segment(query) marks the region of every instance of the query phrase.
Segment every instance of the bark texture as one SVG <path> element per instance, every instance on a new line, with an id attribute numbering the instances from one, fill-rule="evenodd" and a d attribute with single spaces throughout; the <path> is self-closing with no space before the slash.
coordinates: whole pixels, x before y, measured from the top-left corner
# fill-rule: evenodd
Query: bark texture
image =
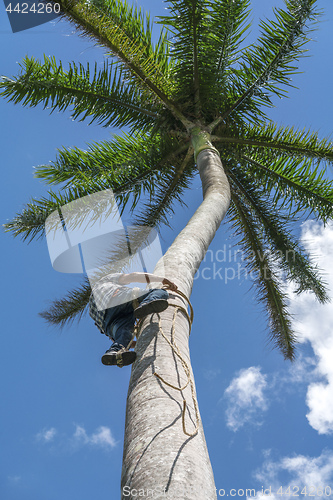
<path id="1" fill-rule="evenodd" d="M 183 433 L 182 418 L 183 399 L 188 403 L 185 418 L 187 431 L 191 433 L 195 429 L 196 421 L 195 409 L 192 398 L 190 384 L 182 391 L 178 391 L 166 385 L 153 374 L 156 373 L 173 385 L 181 387 L 186 383 L 187 377 L 180 361 L 159 331 L 158 318 L 156 314 L 145 318 L 137 345 L 137 359 L 133 366 L 128 395 L 125 430 L 124 452 L 121 489 L 122 493 L 121 498 L 146 498 L 179 500 L 183 499 L 200 500 L 216 500 L 215 485 L 201 422 L 197 434 L 191 437 Z M 230 188 L 218 154 L 212 149 L 204 149 L 198 155 L 197 164 L 202 182 L 204 200 L 186 226 L 177 237 L 164 256 L 163 264 L 166 277 L 177 284 L 178 288 L 190 297 L 194 276 L 229 206 L 230 200 Z M 184 312 L 178 312 L 175 324 L 175 338 L 182 356 L 190 367 L 189 344 L 189 323 Z M 170 339 L 175 308 L 171 306 L 160 315 L 163 332 Z M 170 294 L 170 302 L 186 307 L 186 302 L 177 295 Z M 159 265 L 155 269 L 156 274 L 160 274 Z"/>

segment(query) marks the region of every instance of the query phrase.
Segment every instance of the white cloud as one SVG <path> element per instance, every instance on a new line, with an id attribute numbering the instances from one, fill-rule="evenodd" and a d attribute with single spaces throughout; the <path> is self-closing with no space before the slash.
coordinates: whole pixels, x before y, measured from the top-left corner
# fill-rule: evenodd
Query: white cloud
<path id="1" fill-rule="evenodd" d="M 287 374 L 284 373 L 278 374 L 279 380 L 284 386 L 287 384 L 287 387 L 283 387 L 283 390 L 288 389 L 288 384 L 290 387 L 290 383 L 297 383 L 308 384 L 312 382 L 316 376 L 316 361 L 314 357 L 306 356 L 302 356 L 300 353 L 297 358 L 289 367 Z"/>
<path id="2" fill-rule="evenodd" d="M 236 431 L 241 428 L 244 424 L 249 423 L 260 425 L 258 418 L 263 411 L 267 410 L 268 406 L 267 400 L 264 392 L 267 387 L 267 377 L 260 372 L 260 367 L 250 367 L 239 372 L 237 377 L 233 379 L 227 389 L 225 390 L 224 397 L 227 401 L 226 417 L 227 425 L 231 430 Z"/>
<path id="3" fill-rule="evenodd" d="M 19 483 L 21 480 L 22 479 L 21 476 L 16 475 L 14 476 L 8 476 L 8 481 L 10 481 L 12 483 Z"/>
<path id="4" fill-rule="evenodd" d="M 91 437 L 91 443 L 96 445 L 100 445 L 108 447 L 108 446 L 112 448 L 116 446 L 116 442 L 112 435 L 110 430 L 108 427 L 102 426 L 97 429 L 97 431 Z"/>
<path id="5" fill-rule="evenodd" d="M 76 424 L 76 428 L 73 437 L 75 443 L 77 444 L 90 445 L 101 446 L 105 448 L 112 448 L 116 446 L 116 442 L 112 435 L 111 431 L 108 427 L 102 426 L 98 427 L 94 433 L 89 436 L 86 431 L 84 427 Z"/>
<path id="6" fill-rule="evenodd" d="M 50 429 L 45 428 L 36 435 L 37 440 L 45 442 L 49 442 L 53 441 L 56 434 L 57 434 L 57 430 L 53 427 L 49 428 Z"/>
<path id="7" fill-rule="evenodd" d="M 301 491 L 303 490 L 303 498 L 310 496 L 314 499 L 321 497 L 321 498 L 330 496 L 333 491 L 332 483 L 333 481 L 333 450 L 326 450 L 318 457 L 312 457 L 301 455 L 297 455 L 290 457 L 285 457 L 278 461 L 270 460 L 269 455 L 262 467 L 254 473 L 254 478 L 259 482 L 260 488 L 264 488 L 267 494 L 263 496 L 269 500 L 280 500 L 285 497 L 296 496 L 302 497 Z M 260 494 L 256 497 L 264 498 Z M 286 490 L 290 488 L 289 494 Z M 271 494 L 268 494 L 270 487 Z M 325 493 L 325 487 L 327 488 Z"/>
<path id="8" fill-rule="evenodd" d="M 205 369 L 203 373 L 204 378 L 210 381 L 214 380 L 221 372 L 221 370 L 219 369 Z"/>
<path id="9" fill-rule="evenodd" d="M 45 428 L 36 435 L 36 439 L 44 443 L 52 443 L 65 450 L 70 446 L 71 449 L 86 445 L 103 447 L 105 449 L 114 448 L 117 444 L 117 443 L 112 434 L 110 428 L 104 426 L 100 426 L 92 433 L 89 435 L 83 425 L 76 425 L 74 433 L 70 436 L 64 434 L 60 434 L 54 427 L 50 428 Z M 55 443 L 55 437 L 57 437 L 57 441 Z"/>
<path id="10" fill-rule="evenodd" d="M 311 371 L 311 379 L 309 383 L 306 400 L 309 410 L 307 417 L 310 425 L 321 434 L 333 434 L 333 307 L 332 302 L 322 305 L 314 298 L 313 294 L 304 293 L 296 297 L 290 288 L 290 309 L 295 318 L 294 327 L 298 334 L 300 342 L 310 342 L 315 355 L 316 365 L 315 369 Z M 324 278 L 330 290 L 333 291 L 333 225 L 324 226 L 318 223 L 310 221 L 303 225 L 302 236 L 302 241 L 305 247 L 315 259 L 320 269 L 325 272 Z"/>
<path id="11" fill-rule="evenodd" d="M 76 429 L 74 434 L 73 436 L 74 440 L 81 442 L 82 442 L 85 444 L 89 442 L 89 439 L 85 429 L 82 426 L 76 425 Z"/>

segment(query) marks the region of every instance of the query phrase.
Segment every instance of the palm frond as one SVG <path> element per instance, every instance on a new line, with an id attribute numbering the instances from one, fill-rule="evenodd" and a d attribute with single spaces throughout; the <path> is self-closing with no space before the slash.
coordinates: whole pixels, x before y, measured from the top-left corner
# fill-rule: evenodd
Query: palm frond
<path id="1" fill-rule="evenodd" d="M 287 298 L 280 284 L 274 265 L 270 260 L 262 244 L 262 240 L 259 227 L 251 212 L 241 198 L 232 193 L 232 202 L 228 213 L 228 217 L 232 225 L 235 235 L 240 238 L 239 244 L 247 258 L 246 266 L 251 277 L 255 276 L 254 283 L 258 293 L 257 297 L 259 302 L 263 303 L 268 316 L 270 329 L 270 339 L 273 343 L 281 352 L 285 359 L 293 360 L 295 355 L 295 350 L 296 338 L 291 326 L 291 319 L 287 309 Z"/>
<path id="2" fill-rule="evenodd" d="M 96 63 L 92 71 L 88 63 L 86 68 L 81 64 L 70 63 L 68 72 L 63 69 L 61 62 L 57 62 L 54 57 L 50 58 L 44 57 L 43 64 L 33 58 L 24 58 L 21 64 L 21 74 L 14 78 L 3 78 L 0 83 L 1 95 L 16 104 L 20 103 L 24 106 L 34 107 L 41 103 L 52 112 L 56 110 L 65 111 L 69 106 L 72 110 L 72 118 L 82 121 L 88 119 L 90 123 L 96 122 L 104 126 L 138 126 L 143 130 L 151 127 L 158 117 L 158 107 L 151 101 L 144 98 L 132 84 L 126 81 L 122 70 L 105 62 L 103 68 L 99 71 Z"/>
<path id="3" fill-rule="evenodd" d="M 65 181 L 65 186 L 57 193 L 49 191 L 48 196 L 40 199 L 32 199 L 20 213 L 16 214 L 12 221 L 4 224 L 5 231 L 10 231 L 15 236 L 20 236 L 29 242 L 36 237 L 42 237 L 45 233 L 45 222 L 48 216 L 65 205 L 88 195 L 110 189 L 112 190 L 121 214 L 127 207 L 131 212 L 135 209 L 141 196 L 145 195 L 152 199 L 155 193 L 165 189 L 173 181 L 174 169 L 172 163 L 177 164 L 178 156 L 182 157 L 184 151 L 188 150 L 188 143 L 181 143 L 175 138 L 151 138 L 144 135 L 132 137 L 126 135 L 122 137 L 117 137 L 111 142 L 107 141 L 90 146 L 88 151 L 83 151 L 77 148 L 61 150 L 58 160 L 53 164 L 37 168 L 37 177 L 42 178 L 53 184 Z"/>
<path id="4" fill-rule="evenodd" d="M 317 132 L 313 132 L 309 130 L 298 130 L 293 127 L 289 127 L 279 126 L 269 121 L 266 125 L 254 126 L 248 125 L 242 129 L 234 128 L 225 128 L 218 131 L 212 138 L 213 142 L 237 146 L 245 146 L 251 151 L 261 150 L 270 151 L 274 154 L 279 155 L 279 153 L 285 154 L 291 157 L 310 158 L 317 162 L 325 162 L 333 164 L 333 141 L 326 139 L 320 139 Z"/>
<path id="5" fill-rule="evenodd" d="M 213 38 L 213 51 L 212 55 L 218 76 L 219 74 L 224 82 L 229 70 L 237 61 L 240 49 L 240 45 L 243 41 L 244 35 L 251 24 L 246 24 L 249 14 L 250 0 L 214 0 L 210 6 L 210 22 Z"/>
<path id="6" fill-rule="evenodd" d="M 230 91 L 229 84 L 232 74 L 234 74 L 241 51 L 241 46 L 250 25 L 247 21 L 249 14 L 250 0 L 217 0 L 210 3 L 208 22 L 209 26 L 208 30 L 210 35 L 210 55 L 205 63 L 213 67 L 210 83 L 210 89 L 206 88 L 206 92 L 202 97 L 202 105 L 205 109 L 210 107 L 212 115 L 218 109 L 219 114 L 226 112 L 232 104 L 230 101 Z"/>
<path id="7" fill-rule="evenodd" d="M 36 200 L 32 199 L 24 208 L 23 210 L 15 215 L 13 219 L 3 224 L 4 230 L 6 232 L 10 232 L 15 236 L 13 237 L 21 236 L 23 241 L 31 242 L 35 238 L 39 239 L 43 237 L 45 233 L 45 222 L 48 216 L 54 211 L 58 209 L 58 202 L 44 198 L 41 200 Z"/>
<path id="8" fill-rule="evenodd" d="M 130 7 L 127 3 L 114 0 L 93 0 L 89 2 L 82 0 L 50 0 L 60 5 L 60 14 L 71 22 L 81 34 L 95 41 L 109 50 L 109 54 L 114 57 L 121 64 L 132 84 L 148 95 L 150 99 L 154 99 L 166 106 L 176 118 L 183 122 L 187 126 L 189 122 L 180 111 L 170 97 L 173 89 L 173 83 L 170 79 L 170 72 L 168 46 L 165 35 L 162 33 L 155 48 L 151 41 L 149 16 L 144 16 L 140 10 Z"/>
<path id="9" fill-rule="evenodd" d="M 210 34 L 209 27 L 207 23 L 208 15 L 208 9 L 207 2 L 203 0 L 167 0 L 169 12 L 169 16 L 159 16 L 160 23 L 168 27 L 172 34 L 172 44 L 170 41 L 170 54 L 175 61 L 174 72 L 176 76 L 176 87 L 174 95 L 175 100 L 180 103 L 183 111 L 186 111 L 187 115 L 199 118 L 203 111 L 201 107 L 201 95 L 205 95 L 208 72 L 210 71 L 207 61 L 211 54 Z"/>
<path id="10" fill-rule="evenodd" d="M 267 153 L 258 154 L 259 152 L 250 156 L 243 155 L 242 159 L 246 164 L 249 172 L 264 191 L 272 193 L 274 204 L 281 203 L 285 209 L 288 208 L 291 214 L 295 216 L 298 212 L 308 216 L 311 214 L 324 222 L 333 217 L 333 181 L 328 179 L 325 175 L 325 170 L 314 166 L 311 160 L 305 161 L 301 159 L 277 157 L 273 157 Z"/>
<path id="11" fill-rule="evenodd" d="M 253 215 L 257 220 L 257 224 L 261 226 L 261 232 L 263 236 L 263 240 L 266 239 L 270 254 L 273 260 L 278 263 L 279 268 L 286 274 L 287 280 L 294 282 L 297 286 L 296 293 L 300 293 L 304 291 L 309 291 L 313 292 L 319 301 L 323 303 L 329 300 L 326 290 L 326 285 L 322 281 L 319 274 L 318 268 L 309 261 L 309 257 L 304 250 L 293 236 L 288 228 L 290 217 L 284 214 L 283 210 L 280 206 L 275 209 L 269 197 L 255 186 L 252 175 L 245 170 L 241 170 L 234 167 L 228 167 L 228 175 L 231 180 L 235 194 L 239 193 L 243 200 L 251 210 Z"/>
<path id="12" fill-rule="evenodd" d="M 285 0 L 287 10 L 279 9 L 274 9 L 275 19 L 271 21 L 261 21 L 260 25 L 261 33 L 258 44 L 254 44 L 243 52 L 239 69 L 232 79 L 231 88 L 233 87 L 234 103 L 223 117 L 227 118 L 236 108 L 239 113 L 247 113 L 247 104 L 249 99 L 259 104 L 268 106 L 272 104 L 268 93 L 281 97 L 286 95 L 286 87 L 291 86 L 291 76 L 298 72 L 298 68 L 295 62 L 306 53 L 304 46 L 309 39 L 308 34 L 310 30 L 308 24 L 316 20 L 318 13 L 315 8 L 317 0 Z"/>
<path id="13" fill-rule="evenodd" d="M 169 9 L 169 16 L 160 16 L 160 22 L 170 30 L 170 55 L 175 61 L 173 69 L 176 83 L 174 93 L 174 98 L 184 113 L 191 117 L 211 121 L 231 106 L 229 84 L 230 72 L 234 72 L 233 66 L 237 59 L 238 46 L 248 26 L 245 22 L 248 14 L 247 9 L 249 0 L 223 0 L 215 2 L 200 0 L 171 0 L 167 2 Z"/>
<path id="14" fill-rule="evenodd" d="M 47 165 L 42 165 L 35 167 L 35 177 L 42 179 L 49 184 L 55 184 L 64 183 L 66 187 L 81 182 L 86 179 L 95 180 L 105 177 L 110 181 L 114 189 L 124 185 L 128 179 L 134 178 L 153 170 L 162 170 L 163 166 L 171 162 L 189 146 L 186 142 L 181 143 L 177 138 L 165 135 L 161 136 L 146 134 L 137 132 L 133 134 L 126 134 L 118 135 L 114 134 L 111 140 L 88 144 L 86 151 L 79 148 L 64 148 L 58 151 L 56 160 Z"/>
<path id="15" fill-rule="evenodd" d="M 89 299 L 91 292 L 91 288 L 87 277 L 80 286 L 68 292 L 66 296 L 58 300 L 54 300 L 50 306 L 39 314 L 41 317 L 51 325 L 55 325 L 62 328 L 67 324 L 71 324 L 75 320 L 79 321 L 84 314 L 89 301 Z"/>

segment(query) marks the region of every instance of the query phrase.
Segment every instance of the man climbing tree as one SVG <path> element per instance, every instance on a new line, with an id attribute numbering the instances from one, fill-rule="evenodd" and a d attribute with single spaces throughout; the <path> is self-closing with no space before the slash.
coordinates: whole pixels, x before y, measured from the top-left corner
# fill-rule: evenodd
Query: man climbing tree
<path id="1" fill-rule="evenodd" d="M 134 272 L 129 274 L 119 273 L 109 274 L 98 281 L 93 287 L 89 302 L 89 313 L 102 333 L 108 336 L 114 342 L 102 357 L 102 363 L 106 365 L 115 365 L 121 367 L 134 363 L 137 354 L 129 349 L 133 340 L 135 318 L 140 319 L 149 314 L 163 312 L 168 306 L 169 293 L 163 288 L 152 288 L 145 292 L 138 288 L 129 288 L 125 286 L 131 283 L 145 283 L 149 284 L 159 282 L 173 291 L 177 291 L 177 286 L 165 278 L 148 273 Z"/>

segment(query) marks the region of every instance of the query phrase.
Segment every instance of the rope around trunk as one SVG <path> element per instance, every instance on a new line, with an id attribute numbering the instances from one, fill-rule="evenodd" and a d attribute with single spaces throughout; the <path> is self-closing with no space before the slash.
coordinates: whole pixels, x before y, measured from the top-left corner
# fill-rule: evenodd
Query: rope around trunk
<path id="1" fill-rule="evenodd" d="M 186 430 L 185 416 L 187 405 L 186 399 L 183 397 L 182 420 L 183 431 L 185 435 L 192 437 L 198 433 L 200 418 L 197 400 L 195 394 L 194 383 L 191 376 L 191 372 L 189 366 L 183 357 L 179 348 L 175 340 L 175 326 L 178 312 L 180 311 L 184 313 L 189 323 L 190 332 L 193 321 L 193 308 L 188 298 L 181 291 L 177 290 L 172 292 L 178 294 L 186 300 L 190 308 L 190 316 L 187 310 L 183 307 L 173 303 L 169 303 L 169 305 L 175 308 L 172 322 L 171 333 L 171 341 L 168 339 L 163 330 L 160 314 L 158 316 L 159 331 L 163 337 L 167 342 L 175 354 L 180 360 L 185 373 L 187 377 L 187 382 L 181 387 L 176 386 L 168 382 L 155 372 L 154 375 L 164 384 L 180 392 L 183 391 L 190 383 L 191 392 L 196 418 L 196 425 L 194 431 L 191 433 Z M 133 336 L 138 336 L 139 329 L 144 318 L 135 325 Z M 127 351 L 129 349 L 133 339 L 132 339 L 126 349 Z"/>

